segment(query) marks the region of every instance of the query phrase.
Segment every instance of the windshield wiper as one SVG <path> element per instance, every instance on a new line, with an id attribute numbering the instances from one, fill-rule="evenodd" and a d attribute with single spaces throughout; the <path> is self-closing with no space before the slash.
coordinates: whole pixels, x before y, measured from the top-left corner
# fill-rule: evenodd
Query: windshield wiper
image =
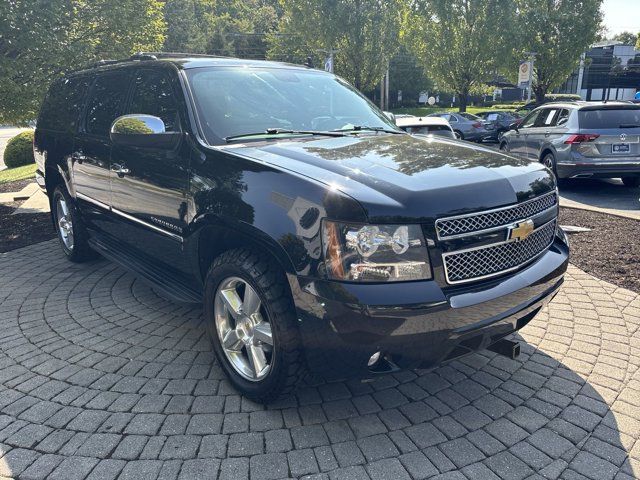
<path id="1" fill-rule="evenodd" d="M 620 127 L 618 128 L 640 128 L 640 124 L 622 124 L 618 126 Z"/>
<path id="2" fill-rule="evenodd" d="M 407 132 L 389 129 L 384 127 L 356 125 L 350 128 L 334 130 L 331 132 L 351 132 L 368 131 L 372 131 L 388 133 L 397 134 L 404 134 Z"/>
<path id="3" fill-rule="evenodd" d="M 335 137 L 344 137 L 346 134 L 335 131 L 326 131 L 304 130 L 298 130 L 275 128 L 268 128 L 264 131 L 260 132 L 247 133 L 229 136 L 225 137 L 224 139 L 227 143 L 236 139 L 247 137 L 263 136 L 268 135 L 290 134 L 313 135 Z"/>

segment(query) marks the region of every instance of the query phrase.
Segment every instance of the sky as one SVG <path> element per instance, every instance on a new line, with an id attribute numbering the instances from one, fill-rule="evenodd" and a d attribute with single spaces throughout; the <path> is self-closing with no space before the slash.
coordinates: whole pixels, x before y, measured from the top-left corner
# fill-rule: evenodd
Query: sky
<path id="1" fill-rule="evenodd" d="M 603 0 L 602 9 L 604 13 L 604 22 L 605 26 L 608 30 L 608 37 L 624 31 L 630 31 L 634 33 L 640 32 L 640 0 Z"/>

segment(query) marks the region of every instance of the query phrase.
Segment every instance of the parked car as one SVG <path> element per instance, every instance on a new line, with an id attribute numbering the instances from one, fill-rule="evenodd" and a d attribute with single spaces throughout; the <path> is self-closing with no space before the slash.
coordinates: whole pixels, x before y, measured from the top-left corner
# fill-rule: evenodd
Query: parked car
<path id="1" fill-rule="evenodd" d="M 522 120 L 521 116 L 515 112 L 505 111 L 489 110 L 489 111 L 478 113 L 477 116 L 481 118 L 486 122 L 490 122 L 494 126 L 490 130 L 492 133 L 489 139 L 493 141 L 499 141 L 503 133 L 509 130 L 510 126 L 515 123 L 516 124 Z"/>
<path id="2" fill-rule="evenodd" d="M 413 135 L 433 135 L 442 136 L 448 138 L 456 138 L 453 130 L 447 120 L 439 117 L 426 117 L 404 116 L 396 116 L 396 125 L 404 131 Z"/>
<path id="3" fill-rule="evenodd" d="M 518 345 L 503 338 L 526 325 L 559 290 L 568 261 L 568 241 L 557 224 L 558 199 L 554 177 L 544 166 L 497 152 L 436 137 L 429 143 L 402 132 L 357 90 L 331 73 L 280 63 L 226 58 L 161 54 L 146 54 L 72 73 L 52 85 L 41 108 L 34 143 L 39 179 L 50 199 L 53 220 L 63 253 L 73 262 L 82 262 L 97 252 L 138 274 L 169 299 L 203 305 L 203 319 L 219 364 L 233 385 L 247 397 L 266 402 L 295 387 L 308 369 L 325 378 L 368 376 L 404 368 L 428 368 L 486 347 L 513 357 Z"/>
<path id="4" fill-rule="evenodd" d="M 530 113 L 519 125 L 514 125 L 513 129 L 503 135 L 500 146 L 501 150 L 517 154 L 544 164 L 556 174 L 559 179 L 582 178 L 621 178 L 625 185 L 631 187 L 640 187 L 640 106 L 625 102 L 564 102 L 546 104 Z"/>
<path id="5" fill-rule="evenodd" d="M 454 131 L 456 138 L 470 141 L 481 142 L 486 139 L 490 139 L 493 133 L 487 129 L 492 127 L 489 122 L 484 122 L 480 117 L 467 113 L 457 113 L 448 112 L 446 113 L 438 113 L 430 114 L 429 117 L 437 117 L 442 118 L 448 121 Z"/>

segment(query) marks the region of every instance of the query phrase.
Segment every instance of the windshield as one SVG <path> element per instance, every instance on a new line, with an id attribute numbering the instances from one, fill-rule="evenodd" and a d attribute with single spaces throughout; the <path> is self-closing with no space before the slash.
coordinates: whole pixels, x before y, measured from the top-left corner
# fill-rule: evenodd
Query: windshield
<path id="1" fill-rule="evenodd" d="M 466 113 L 459 113 L 459 115 L 469 120 L 479 120 L 481 119 L 477 116 L 472 114 Z"/>
<path id="2" fill-rule="evenodd" d="M 210 144 L 224 143 L 224 138 L 276 129 L 314 131 L 325 131 L 351 129 L 356 126 L 397 130 L 396 126 L 355 89 L 333 75 L 318 71 L 297 69 L 265 68 L 212 67 L 186 70 L 194 97 L 204 135 Z"/>

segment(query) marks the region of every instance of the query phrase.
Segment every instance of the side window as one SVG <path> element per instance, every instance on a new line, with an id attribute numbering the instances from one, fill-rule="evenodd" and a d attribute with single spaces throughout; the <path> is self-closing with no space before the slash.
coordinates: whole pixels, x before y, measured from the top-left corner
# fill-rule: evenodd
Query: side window
<path id="1" fill-rule="evenodd" d="M 555 125 L 555 122 L 558 111 L 558 109 L 544 109 L 540 114 L 537 119 L 535 123 L 535 127 L 547 127 Z"/>
<path id="2" fill-rule="evenodd" d="M 485 116 L 487 121 L 497 121 L 499 118 L 499 114 L 497 113 L 490 113 Z"/>
<path id="3" fill-rule="evenodd" d="M 87 106 L 86 114 L 85 127 L 87 133 L 103 136 L 108 136 L 109 130 L 113 120 L 119 116 L 126 98 L 129 84 L 129 74 L 125 72 L 100 75 L 94 84 Z"/>
<path id="4" fill-rule="evenodd" d="M 83 102 L 89 83 L 89 77 L 75 77 L 77 78 L 64 79 L 54 83 L 51 87 L 43 103 L 38 121 L 38 127 L 44 129 L 69 133 L 75 133 Z"/>
<path id="5" fill-rule="evenodd" d="M 175 96 L 172 89 L 169 76 L 164 73 L 151 70 L 142 70 L 136 75 L 133 97 L 128 112 L 132 114 L 146 114 L 156 116 L 163 120 L 167 132 L 179 131 L 178 110 Z"/>
<path id="6" fill-rule="evenodd" d="M 567 122 L 569 118 L 569 110 L 567 109 L 562 109 L 559 114 L 556 122 L 556 126 L 561 126 L 567 123 Z"/>
<path id="7" fill-rule="evenodd" d="M 456 116 L 452 115 L 444 115 L 443 118 L 444 118 L 451 123 L 452 122 L 458 122 L 458 120 Z"/>
<path id="8" fill-rule="evenodd" d="M 539 115 L 542 111 L 543 110 L 537 110 L 532 112 L 528 115 L 525 118 L 522 122 L 519 128 L 528 128 L 533 127 Z"/>

